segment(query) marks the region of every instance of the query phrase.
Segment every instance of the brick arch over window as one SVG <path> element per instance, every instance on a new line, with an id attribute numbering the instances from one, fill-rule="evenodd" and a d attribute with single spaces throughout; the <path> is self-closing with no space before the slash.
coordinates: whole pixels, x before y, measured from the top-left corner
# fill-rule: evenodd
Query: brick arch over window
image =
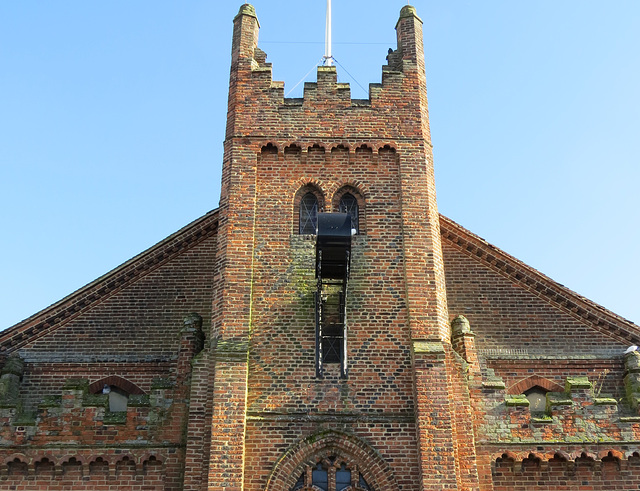
<path id="1" fill-rule="evenodd" d="M 366 234 L 366 209 L 365 200 L 363 195 L 358 188 L 352 185 L 344 185 L 333 194 L 331 209 L 335 212 L 339 212 L 344 211 L 341 207 L 342 202 L 347 199 L 350 195 L 354 198 L 357 204 L 357 227 L 356 227 L 358 234 Z"/>
<path id="2" fill-rule="evenodd" d="M 89 385 L 89 393 L 102 393 L 103 385 L 115 386 L 128 393 L 133 395 L 138 394 L 146 394 L 143 390 L 133 383 L 119 376 L 111 375 L 94 382 Z"/>
<path id="3" fill-rule="evenodd" d="M 303 199 L 308 195 L 313 195 L 317 201 L 317 212 L 321 212 L 324 211 L 325 204 L 324 195 L 318 186 L 312 183 L 307 183 L 298 189 L 294 196 L 293 205 L 293 227 L 294 233 L 302 233 L 301 228 L 301 208 Z"/>
<path id="4" fill-rule="evenodd" d="M 355 466 L 362 475 L 371 489 L 377 491 L 395 491 L 400 490 L 390 467 L 379 454 L 366 443 L 355 436 L 333 431 L 320 434 L 315 434 L 293 445 L 277 462 L 268 480 L 265 491 L 290 491 L 296 484 L 300 476 L 309 465 L 314 465 L 330 457 L 336 456 L 339 461 L 343 461 Z"/>
<path id="5" fill-rule="evenodd" d="M 550 380 L 536 375 L 532 375 L 510 386 L 506 393 L 512 395 L 517 394 L 521 394 L 532 388 L 537 386 L 551 392 L 562 392 L 566 389 L 560 385 Z"/>

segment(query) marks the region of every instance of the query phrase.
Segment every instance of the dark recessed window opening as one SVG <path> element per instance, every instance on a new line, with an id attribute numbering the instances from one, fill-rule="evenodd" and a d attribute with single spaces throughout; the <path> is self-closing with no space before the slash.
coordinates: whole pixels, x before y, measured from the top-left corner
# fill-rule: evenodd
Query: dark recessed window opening
<path id="1" fill-rule="evenodd" d="M 359 209 L 357 199 L 351 193 L 345 193 L 341 198 L 339 204 L 339 213 L 347 213 L 351 218 L 351 222 L 352 230 L 355 234 L 359 233 Z"/>
<path id="2" fill-rule="evenodd" d="M 342 292 L 334 286 L 325 289 L 325 293 L 329 293 L 323 300 L 322 310 L 323 314 L 321 335 L 322 347 L 322 360 L 323 364 L 338 364 L 342 363 L 344 355 L 344 298 Z"/>
<path id="3" fill-rule="evenodd" d="M 318 198 L 312 193 L 310 192 L 304 195 L 300 203 L 299 214 L 299 234 L 316 234 L 318 207 Z"/>
<path id="4" fill-rule="evenodd" d="M 349 489 L 361 491 L 373 491 L 357 468 L 350 466 L 346 463 L 341 461 L 334 455 L 316 464 L 307 465 L 305 469 L 300 475 L 298 480 L 290 491 L 298 491 L 312 489 L 327 491 L 343 491 Z"/>

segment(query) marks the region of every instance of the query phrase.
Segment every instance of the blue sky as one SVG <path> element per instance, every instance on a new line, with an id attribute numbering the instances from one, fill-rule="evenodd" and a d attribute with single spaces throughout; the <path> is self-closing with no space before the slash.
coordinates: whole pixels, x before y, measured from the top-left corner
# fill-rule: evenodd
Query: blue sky
<path id="1" fill-rule="evenodd" d="M 0 328 L 6 328 L 44 308 L 129 259 L 218 205 L 233 16 L 242 2 L 188 1 L 66 1 L 0 2 Z M 640 322 L 638 245 L 640 241 L 638 144 L 640 131 L 640 3 L 635 0 L 608 2 L 576 0 L 496 1 L 423 0 L 413 2 L 424 22 L 428 90 L 440 212 L 568 287 L 631 320 Z M 340 81 L 351 83 L 353 98 L 365 98 L 367 84 L 379 81 L 387 50 L 395 45 L 395 24 L 404 1 L 333 1 L 334 47 Z M 261 25 L 260 46 L 273 64 L 274 80 L 285 80 L 287 93 L 311 70 L 307 81 L 316 80 L 314 67 L 324 52 L 325 1 L 254 1 Z M 302 83 L 288 95 L 301 97 Z"/>

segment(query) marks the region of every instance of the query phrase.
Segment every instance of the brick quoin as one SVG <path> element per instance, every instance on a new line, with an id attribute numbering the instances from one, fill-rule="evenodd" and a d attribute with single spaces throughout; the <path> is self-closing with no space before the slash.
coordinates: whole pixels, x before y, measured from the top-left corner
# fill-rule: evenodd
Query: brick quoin
<path id="1" fill-rule="evenodd" d="M 640 353 L 626 348 L 640 342 L 640 328 L 557 283 L 438 213 L 427 100 L 422 22 L 413 6 L 402 7 L 396 26 L 397 48 L 389 52 L 379 84 L 371 84 L 368 100 L 351 99 L 349 84 L 338 83 L 335 66 L 318 66 L 316 83 L 306 83 L 302 99 L 285 99 L 283 82 L 272 81 L 272 69 L 258 43 L 259 23 L 255 8 L 245 3 L 234 20 L 227 120 L 220 206 L 94 282 L 0 334 L 0 489 L 291 491 L 317 488 L 384 491 L 461 490 L 627 490 L 640 488 Z M 320 340 L 316 339 L 317 236 L 300 232 L 302 205 L 310 193 L 320 213 L 340 212 L 343 198 L 351 196 L 358 207 L 358 231 L 352 238 L 346 302 L 346 370 L 338 364 L 317 365 Z M 533 397 L 547 401 L 543 409 L 530 410 Z"/>

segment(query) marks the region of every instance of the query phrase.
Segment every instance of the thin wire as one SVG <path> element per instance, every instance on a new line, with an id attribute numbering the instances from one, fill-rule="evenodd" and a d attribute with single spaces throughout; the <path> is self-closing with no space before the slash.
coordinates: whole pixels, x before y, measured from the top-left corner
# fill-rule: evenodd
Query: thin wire
<path id="1" fill-rule="evenodd" d="M 324 44 L 324 42 L 295 41 L 289 42 L 291 41 L 262 41 L 261 39 L 260 44 L 314 44 L 312 45 Z M 332 42 L 333 45 L 385 45 L 389 46 L 394 43 L 374 42 Z"/>
<path id="2" fill-rule="evenodd" d="M 320 62 L 315 64 L 303 77 L 300 81 L 285 94 L 285 98 L 286 97 L 306 79 L 308 75 L 322 63 L 324 58 L 321 58 Z"/>
<path id="3" fill-rule="evenodd" d="M 348 76 L 352 78 L 355 82 L 364 92 L 368 94 L 367 88 L 366 90 L 347 70 L 338 60 L 334 58 L 334 60 L 336 63 L 338 65 L 346 72 Z"/>

